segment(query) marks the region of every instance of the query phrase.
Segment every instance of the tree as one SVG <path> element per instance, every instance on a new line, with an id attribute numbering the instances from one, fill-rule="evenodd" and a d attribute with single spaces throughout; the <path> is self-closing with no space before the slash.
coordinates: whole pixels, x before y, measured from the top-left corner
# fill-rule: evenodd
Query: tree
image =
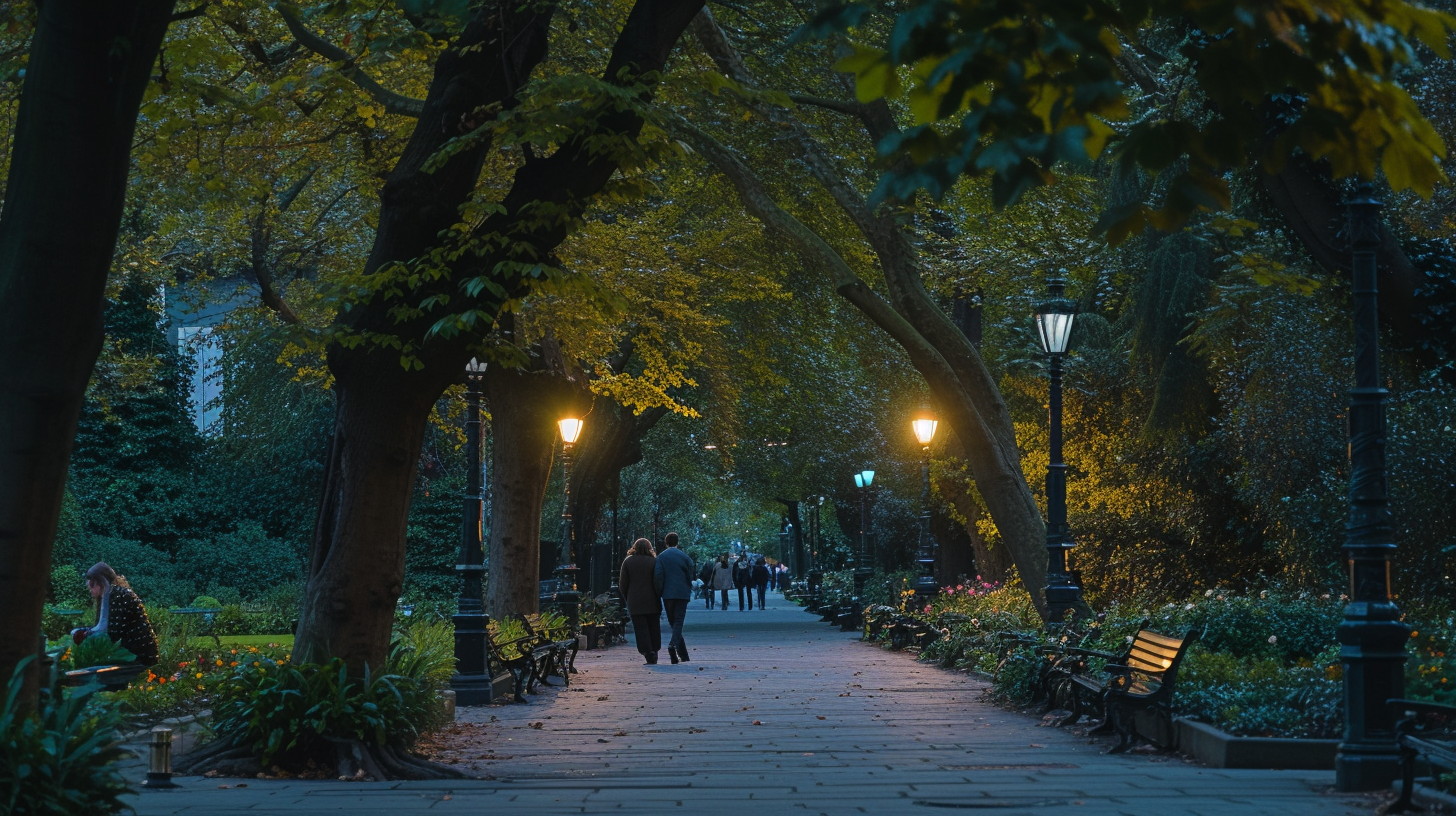
<path id="1" fill-rule="evenodd" d="M 0 369 L 0 561 L 0 590 L 15 613 L 0 639 L 0 673 L 8 677 L 20 660 L 34 652 L 69 460 L 86 385 L 102 344 L 102 298 L 121 219 L 136 117 L 174 7 L 174 0 L 120 0 L 99 6 L 74 0 L 55 0 L 38 7 L 29 49 L 0 221 Z M 20 694 L 25 701 L 36 699 L 34 663 Z"/>

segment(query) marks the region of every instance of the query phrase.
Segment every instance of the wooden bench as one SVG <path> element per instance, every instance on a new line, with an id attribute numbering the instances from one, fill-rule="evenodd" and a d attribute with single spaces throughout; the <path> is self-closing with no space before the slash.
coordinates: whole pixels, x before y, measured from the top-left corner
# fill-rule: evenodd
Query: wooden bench
<path id="1" fill-rule="evenodd" d="M 486 641 L 488 656 L 488 666 L 497 666 L 506 670 L 513 678 L 513 701 L 520 703 L 529 703 L 524 694 L 529 689 L 534 678 L 535 664 L 532 647 L 536 639 L 528 634 L 514 639 L 503 639 L 488 631 Z"/>
<path id="2" fill-rule="evenodd" d="M 1072 713 L 1062 724 L 1074 723 L 1083 713 L 1083 700 L 1089 697 L 1098 701 L 1104 715 L 1103 725 L 1093 732 L 1114 731 L 1122 738 L 1110 753 L 1127 752 L 1138 737 L 1135 720 L 1137 711 L 1150 710 L 1171 717 L 1171 703 L 1179 667 L 1189 647 L 1196 639 L 1191 631 L 1180 640 L 1141 628 L 1124 653 L 1119 655 L 1087 649 L 1068 649 L 1069 653 L 1092 657 L 1105 657 L 1109 662 L 1102 668 L 1107 677 L 1105 683 L 1087 674 L 1072 674 L 1070 686 Z"/>
<path id="3" fill-rule="evenodd" d="M 1395 730 L 1401 757 L 1402 783 L 1399 800 L 1385 810 L 1386 814 L 1420 809 L 1412 803 L 1416 764 L 1419 759 L 1431 766 L 1456 771 L 1456 707 L 1432 702 L 1403 699 L 1391 699 L 1386 702 L 1393 710 L 1396 720 Z"/>
<path id="4" fill-rule="evenodd" d="M 553 674 L 560 676 L 568 688 L 570 684 L 570 674 L 575 673 L 574 663 L 579 647 L 578 639 L 574 635 L 569 638 L 554 639 L 545 626 L 540 614 L 533 613 L 524 617 L 523 621 L 527 634 L 534 639 L 531 650 L 535 665 L 533 678 L 528 684 L 528 692 L 533 687 L 536 680 L 547 686 L 551 685 L 547 678 Z"/>

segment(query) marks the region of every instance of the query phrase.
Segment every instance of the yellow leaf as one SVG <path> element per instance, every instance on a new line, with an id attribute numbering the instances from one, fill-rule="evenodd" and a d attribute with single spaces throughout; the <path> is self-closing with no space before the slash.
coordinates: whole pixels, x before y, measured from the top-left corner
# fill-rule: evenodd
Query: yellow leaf
<path id="1" fill-rule="evenodd" d="M 1089 159 L 1095 161 L 1102 153 L 1109 138 L 1116 132 L 1114 128 L 1096 116 L 1086 118 L 1086 124 L 1090 133 L 1084 141 L 1084 148 Z"/>
<path id="2" fill-rule="evenodd" d="M 191 172 L 197 172 L 200 168 L 200 162 L 195 157 L 187 162 L 186 169 Z"/>
<path id="3" fill-rule="evenodd" d="M 372 106 L 360 104 L 356 108 L 356 112 L 361 118 L 370 119 L 376 114 Z"/>

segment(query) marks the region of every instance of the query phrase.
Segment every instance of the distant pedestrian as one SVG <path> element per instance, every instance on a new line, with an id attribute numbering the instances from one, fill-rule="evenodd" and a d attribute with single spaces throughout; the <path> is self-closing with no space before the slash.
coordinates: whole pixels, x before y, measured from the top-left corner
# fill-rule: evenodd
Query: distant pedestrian
<path id="1" fill-rule="evenodd" d="M 679 536 L 676 532 L 665 535 L 665 549 L 657 559 L 654 574 L 656 588 L 662 599 L 670 627 L 669 653 L 673 663 L 688 662 L 689 658 L 682 632 L 687 607 L 691 596 L 691 582 L 693 578 L 693 563 L 691 558 L 679 548 Z"/>
<path id="2" fill-rule="evenodd" d="M 714 608 L 715 604 L 715 600 L 713 580 L 716 564 L 715 560 L 709 559 L 703 566 L 698 575 L 704 590 L 703 596 L 706 601 L 706 608 L 710 610 Z"/>
<path id="3" fill-rule="evenodd" d="M 764 610 L 766 601 L 766 593 L 771 577 L 771 570 L 767 567 L 765 558 L 760 557 L 752 570 L 754 587 L 757 591 L 758 607 L 760 611 Z"/>
<path id="4" fill-rule="evenodd" d="M 662 603 L 655 584 L 656 559 L 650 541 L 640 537 L 634 543 L 628 556 L 623 563 L 619 576 L 619 586 L 632 620 L 637 649 L 644 657 L 646 664 L 656 664 L 661 646 L 661 623 Z"/>
<path id="5" fill-rule="evenodd" d="M 777 569 L 777 590 L 784 593 L 791 587 L 791 580 L 787 566 L 781 563 Z"/>
<path id="6" fill-rule="evenodd" d="M 738 598 L 740 611 L 745 611 L 745 598 L 746 600 L 746 610 L 751 611 L 753 607 L 753 595 L 752 586 L 753 582 L 752 565 L 746 555 L 740 555 L 734 564 L 733 569 L 734 584 L 738 592 Z"/>
<path id="7" fill-rule="evenodd" d="M 729 594 L 734 587 L 733 568 L 729 565 L 728 554 L 721 555 L 714 568 L 710 584 L 713 590 L 720 593 L 721 610 L 728 610 Z"/>
<path id="8" fill-rule="evenodd" d="M 768 590 L 772 590 L 776 589 L 777 575 L 777 565 L 770 565 L 767 567 L 769 574 Z"/>

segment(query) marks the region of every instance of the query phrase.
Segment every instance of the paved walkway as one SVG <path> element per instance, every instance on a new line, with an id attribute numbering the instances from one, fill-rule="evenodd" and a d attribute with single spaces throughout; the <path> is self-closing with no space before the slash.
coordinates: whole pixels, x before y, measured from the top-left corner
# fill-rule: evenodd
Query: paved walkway
<path id="1" fill-rule="evenodd" d="M 1106 756 L 1108 742 L 1090 740 L 982 702 L 983 682 L 859 642 L 779 598 L 765 611 L 707 611 L 696 601 L 686 623 L 692 663 L 646 667 L 630 645 L 580 655 L 581 670 L 571 690 L 546 690 L 530 704 L 461 709 L 457 724 L 439 739 L 439 757 L 483 778 L 451 782 L 324 782 L 182 778 L 182 791 L 142 793 L 134 801 L 139 816 L 178 814 L 350 812 L 544 814 L 657 813 L 811 814 L 929 814 L 949 809 L 991 810 L 1008 814 L 1071 813 L 1188 816 L 1320 814 L 1370 816 L 1372 799 L 1329 794 L 1333 772 L 1217 770 L 1166 755 Z"/>

